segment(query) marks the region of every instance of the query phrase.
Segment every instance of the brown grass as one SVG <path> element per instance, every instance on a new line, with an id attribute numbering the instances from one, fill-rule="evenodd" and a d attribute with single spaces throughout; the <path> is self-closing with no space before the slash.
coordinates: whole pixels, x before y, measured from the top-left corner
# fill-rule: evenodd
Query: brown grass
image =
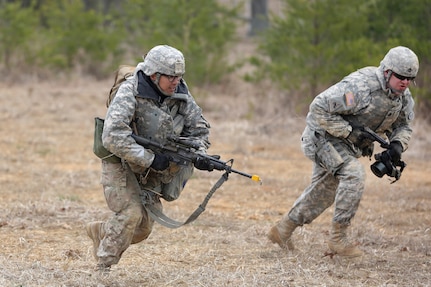
<path id="1" fill-rule="evenodd" d="M 263 96 L 250 98 L 251 86 L 239 89 L 233 85 L 218 89 L 199 100 L 212 127 L 212 153 L 235 159 L 234 168 L 259 175 L 263 178 L 263 186 L 233 174 L 211 200 L 205 212 L 190 226 L 174 230 L 156 225 L 149 239 L 128 249 L 119 264 L 114 266 L 108 278 L 98 277 L 92 271 L 95 264 L 91 254 L 91 243 L 83 228 L 86 222 L 106 218 L 110 213 L 105 204 L 99 180 L 100 162 L 92 153 L 93 118 L 105 114 L 104 100 L 112 80 L 98 82 L 82 79 L 73 79 L 67 83 L 50 83 L 11 85 L 0 84 L 0 151 L 0 190 L 2 201 L 0 212 L 0 286 L 431 286 L 431 215 L 430 140 L 428 124 L 418 120 L 415 126 L 415 136 L 405 156 L 408 166 L 399 182 L 392 185 L 385 179 L 378 179 L 369 172 L 366 189 L 360 208 L 351 228 L 352 236 L 366 253 L 364 258 L 354 261 L 324 256 L 332 209 L 327 211 L 313 223 L 297 230 L 293 237 L 298 250 L 292 253 L 285 252 L 266 240 L 266 231 L 287 211 L 308 183 L 312 164 L 300 153 L 299 139 L 304 123 L 304 116 L 291 116 L 286 112 L 272 113 L 281 107 L 259 106 Z M 201 203 L 209 189 L 221 174 L 197 172 L 178 201 L 164 205 L 167 215 L 183 221 Z M 371 163 L 364 158 L 364 165 Z"/>

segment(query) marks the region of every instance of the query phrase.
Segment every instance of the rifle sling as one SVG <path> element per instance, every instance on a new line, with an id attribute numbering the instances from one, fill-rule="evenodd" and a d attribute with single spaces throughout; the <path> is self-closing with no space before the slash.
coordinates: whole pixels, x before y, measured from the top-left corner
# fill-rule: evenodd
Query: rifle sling
<path id="1" fill-rule="evenodd" d="M 202 212 L 204 211 L 207 204 L 212 196 L 215 192 L 224 182 L 228 180 L 229 173 L 225 172 L 220 178 L 213 186 L 203 201 L 193 213 L 189 217 L 184 223 L 179 222 L 168 217 L 161 211 L 157 209 L 154 205 L 150 204 L 143 204 L 150 217 L 157 222 L 162 225 L 169 228 L 174 229 L 190 223 L 197 219 Z"/>

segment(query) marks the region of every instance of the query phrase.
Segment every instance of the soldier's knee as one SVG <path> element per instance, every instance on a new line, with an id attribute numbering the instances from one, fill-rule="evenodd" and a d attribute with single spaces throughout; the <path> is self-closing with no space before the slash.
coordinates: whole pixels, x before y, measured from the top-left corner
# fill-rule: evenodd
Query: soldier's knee
<path id="1" fill-rule="evenodd" d="M 365 177 L 366 175 L 364 167 L 358 159 L 354 158 L 345 162 L 343 166 L 340 170 L 339 173 L 340 179 L 346 179 L 360 183 L 365 181 Z"/>

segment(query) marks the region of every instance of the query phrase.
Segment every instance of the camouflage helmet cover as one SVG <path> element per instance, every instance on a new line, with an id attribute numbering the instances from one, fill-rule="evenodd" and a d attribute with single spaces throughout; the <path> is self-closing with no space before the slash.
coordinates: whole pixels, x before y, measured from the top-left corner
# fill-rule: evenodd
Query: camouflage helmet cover
<path id="1" fill-rule="evenodd" d="M 381 62 L 381 64 L 385 70 L 391 70 L 396 73 L 403 76 L 410 77 L 416 77 L 419 69 L 419 62 L 418 58 L 414 52 L 411 49 L 401 46 L 390 49 Z"/>
<path id="2" fill-rule="evenodd" d="M 157 73 L 174 76 L 179 76 L 185 74 L 185 60 L 183 54 L 177 49 L 167 45 L 159 45 L 154 47 L 144 56 L 143 69 L 144 74 L 149 76 Z"/>

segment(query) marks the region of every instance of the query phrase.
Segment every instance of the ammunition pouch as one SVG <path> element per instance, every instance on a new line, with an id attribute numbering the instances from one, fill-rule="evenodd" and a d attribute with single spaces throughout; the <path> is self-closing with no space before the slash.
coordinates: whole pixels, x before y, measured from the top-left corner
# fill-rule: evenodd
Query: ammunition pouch
<path id="1" fill-rule="evenodd" d="M 104 122 L 104 120 L 100 118 L 96 117 L 95 120 L 94 140 L 93 145 L 93 151 L 95 155 L 101 159 L 106 161 L 110 163 L 117 163 L 121 162 L 121 159 L 109 151 L 103 146 L 102 137 Z"/>
<path id="2" fill-rule="evenodd" d="M 321 135 L 315 132 L 316 142 L 316 161 L 321 165 L 327 169 L 328 169 L 334 176 L 344 162 L 342 157 L 331 142 L 326 139 Z"/>

